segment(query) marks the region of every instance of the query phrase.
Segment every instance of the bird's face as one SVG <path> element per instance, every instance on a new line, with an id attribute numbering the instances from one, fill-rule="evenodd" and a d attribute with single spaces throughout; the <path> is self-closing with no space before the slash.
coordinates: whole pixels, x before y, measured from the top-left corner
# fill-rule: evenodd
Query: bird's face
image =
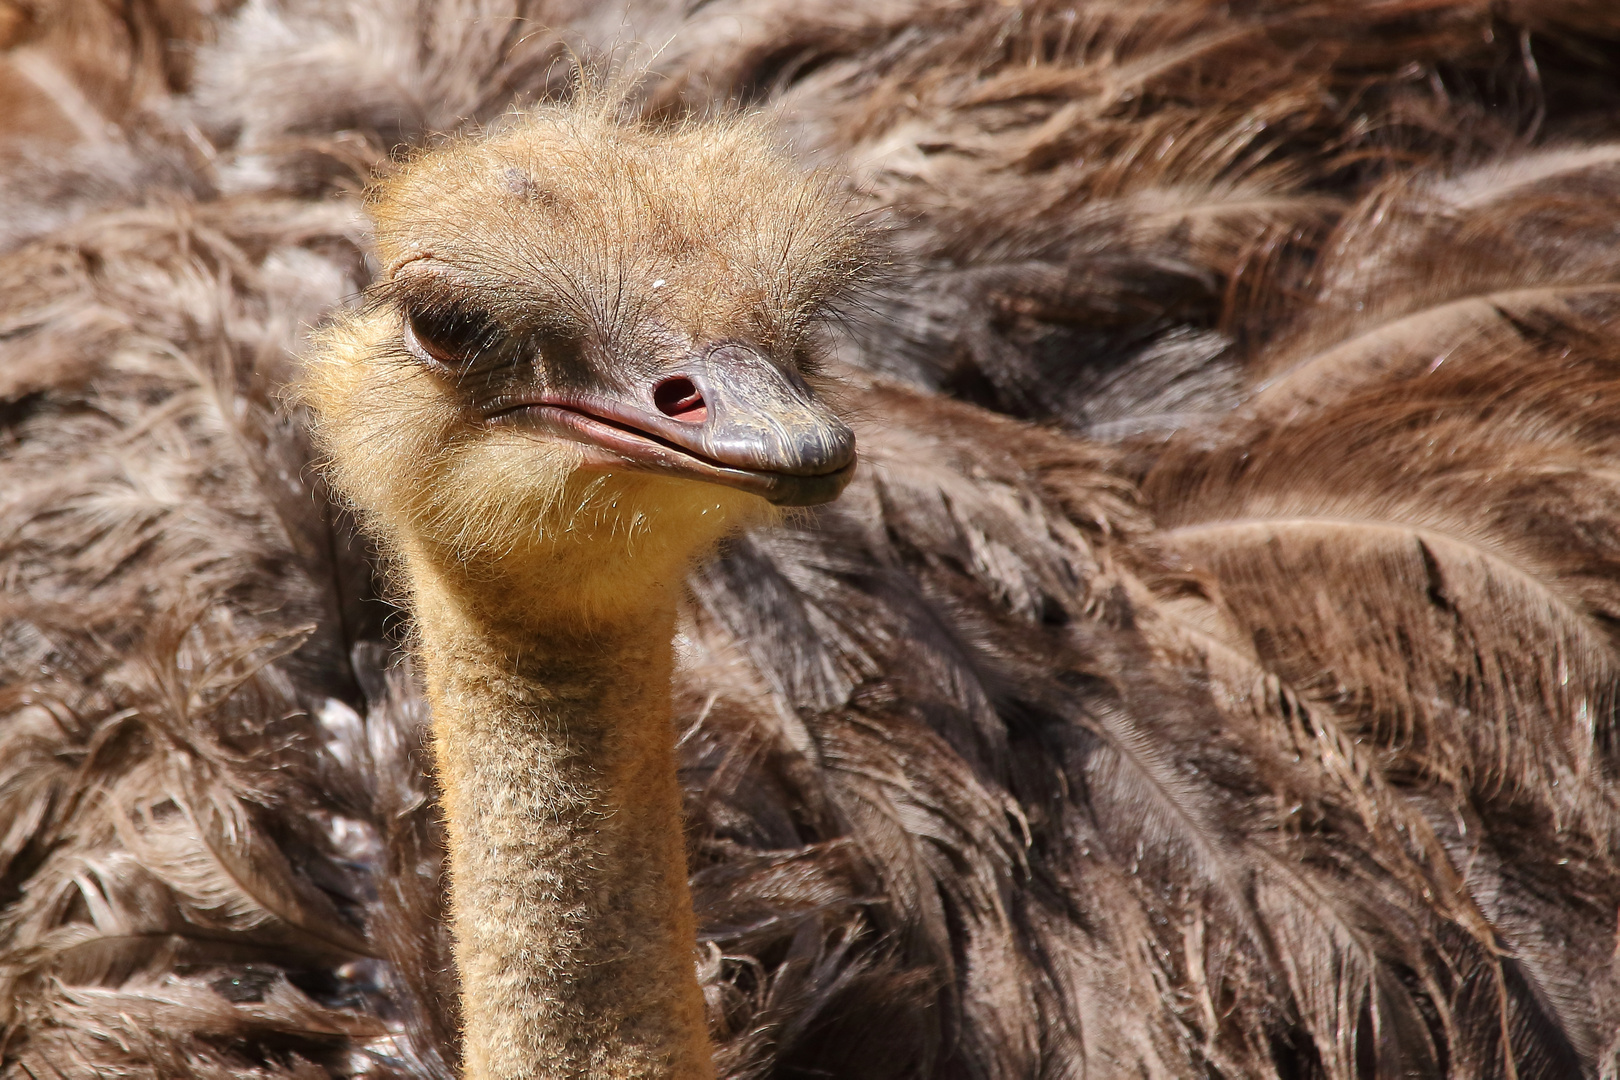
<path id="1" fill-rule="evenodd" d="M 571 110 L 535 113 L 496 137 L 449 145 L 411 162 L 378 188 L 371 206 L 383 270 L 364 307 L 326 332 L 312 357 L 305 386 L 340 485 L 363 509 L 460 547 L 509 550 L 537 532 L 591 536 L 681 531 L 699 538 L 775 505 L 806 506 L 835 498 L 855 469 L 855 438 L 816 389 L 817 328 L 826 305 L 860 273 L 864 241 L 825 182 L 787 164 L 748 126 L 700 126 L 653 133 Z"/>
<path id="2" fill-rule="evenodd" d="M 514 281 L 494 288 L 432 255 L 422 255 L 397 270 L 384 294 L 397 324 L 397 348 L 435 382 L 435 389 L 478 425 L 522 432 L 534 440 L 559 440 L 575 445 L 581 470 L 602 474 L 630 471 L 728 486 L 786 506 L 814 505 L 835 498 L 852 474 L 855 459 L 854 434 L 811 390 L 805 378 L 806 354 L 796 350 L 783 355 L 745 323 L 696 331 L 682 305 L 683 277 L 697 277 L 709 286 L 707 267 L 694 273 L 678 264 L 646 270 L 638 281 L 612 283 L 617 304 L 638 308 L 629 316 L 556 310 L 549 296 L 529 295 Z"/>

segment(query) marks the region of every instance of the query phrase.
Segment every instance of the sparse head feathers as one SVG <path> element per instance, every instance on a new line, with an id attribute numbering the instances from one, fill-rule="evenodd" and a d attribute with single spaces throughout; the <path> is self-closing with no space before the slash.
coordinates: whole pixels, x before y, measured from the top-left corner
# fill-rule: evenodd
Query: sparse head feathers
<path id="1" fill-rule="evenodd" d="M 537 304 L 545 316 L 609 338 L 647 332 L 648 318 L 696 340 L 746 338 L 774 348 L 794 349 L 825 304 L 862 275 L 867 238 L 828 175 L 806 172 L 773 147 L 762 121 L 754 116 L 658 128 L 623 123 L 598 107 L 553 105 L 515 116 L 492 136 L 456 140 L 422 154 L 373 187 L 370 202 L 379 254 L 390 278 L 414 261 L 428 259 L 535 318 Z"/>

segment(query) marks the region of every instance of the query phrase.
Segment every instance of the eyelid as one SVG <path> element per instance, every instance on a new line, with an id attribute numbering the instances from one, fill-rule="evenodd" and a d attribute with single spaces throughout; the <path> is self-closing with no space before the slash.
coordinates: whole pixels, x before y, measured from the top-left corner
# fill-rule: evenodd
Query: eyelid
<path id="1" fill-rule="evenodd" d="M 464 375 L 481 360 L 495 352 L 505 338 L 502 328 L 490 316 L 478 311 L 469 312 L 453 310 L 425 313 L 406 305 L 403 312 L 402 341 L 409 353 L 443 374 Z"/>
<path id="2" fill-rule="evenodd" d="M 449 358 L 440 357 L 423 343 L 414 328 L 412 314 L 406 310 L 402 315 L 402 340 L 408 352 L 431 367 L 445 373 L 450 373 L 454 371 Z"/>

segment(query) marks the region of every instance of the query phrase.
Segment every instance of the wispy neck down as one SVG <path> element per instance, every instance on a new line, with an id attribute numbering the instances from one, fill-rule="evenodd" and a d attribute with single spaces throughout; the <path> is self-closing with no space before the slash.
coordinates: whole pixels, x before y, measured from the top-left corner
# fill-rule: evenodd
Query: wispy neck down
<path id="1" fill-rule="evenodd" d="M 694 974 L 694 924 L 688 891 L 670 711 L 674 594 L 654 593 L 636 619 L 586 627 L 495 627 L 468 610 L 462 593 L 414 567 L 412 577 L 421 651 L 433 709 L 434 746 L 449 828 L 453 920 L 464 999 L 467 1077 L 474 1079 L 712 1077 L 702 998 Z"/>

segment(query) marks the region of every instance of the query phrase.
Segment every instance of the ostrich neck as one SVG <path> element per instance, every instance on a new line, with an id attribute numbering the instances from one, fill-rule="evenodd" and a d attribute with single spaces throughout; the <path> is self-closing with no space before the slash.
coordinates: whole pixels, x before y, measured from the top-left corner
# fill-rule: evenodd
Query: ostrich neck
<path id="1" fill-rule="evenodd" d="M 418 563 L 409 569 L 433 718 L 433 740 L 448 827 L 452 920 L 463 998 L 467 1079 L 669 1077 L 687 1080 L 713 1076 L 701 993 L 694 974 L 694 922 L 687 884 L 670 706 L 674 601 L 659 593 L 632 619 L 589 627 L 489 586 L 479 595 Z"/>

